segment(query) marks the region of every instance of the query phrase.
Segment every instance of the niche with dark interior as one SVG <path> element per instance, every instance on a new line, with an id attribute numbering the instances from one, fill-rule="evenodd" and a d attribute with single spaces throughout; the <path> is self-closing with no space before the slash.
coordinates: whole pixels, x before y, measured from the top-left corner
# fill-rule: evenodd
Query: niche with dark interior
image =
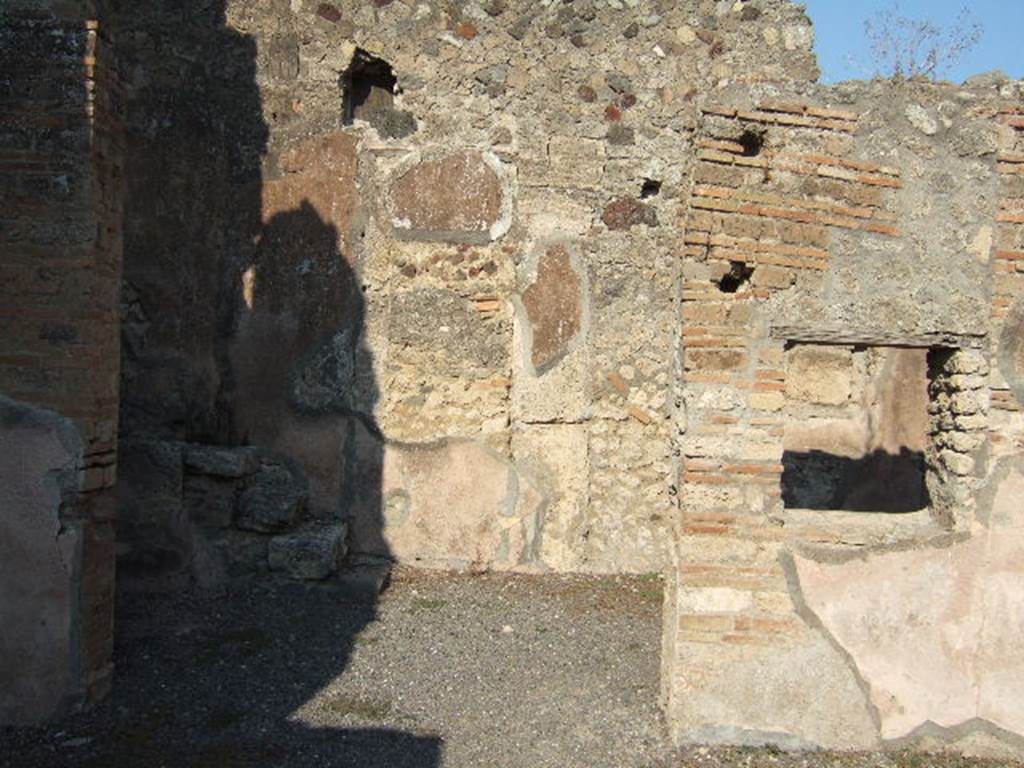
<path id="1" fill-rule="evenodd" d="M 929 507 L 930 501 L 926 483 L 925 445 L 928 433 L 928 370 L 926 349 L 800 344 L 787 348 L 786 415 L 781 485 L 782 498 L 785 508 L 890 513 L 915 512 Z"/>
<path id="2" fill-rule="evenodd" d="M 746 129 L 739 138 L 738 142 L 743 148 L 742 155 L 746 157 L 755 157 L 759 155 L 764 147 L 765 137 L 764 132 L 751 129 Z"/>
<path id="3" fill-rule="evenodd" d="M 357 49 L 349 66 L 341 78 L 341 87 L 343 95 L 343 125 L 351 125 L 356 120 L 363 120 L 374 126 L 383 138 L 401 138 L 412 134 L 418 128 L 412 113 L 395 109 L 394 98 L 400 91 L 392 66 L 388 62 L 361 49 Z"/>
<path id="4" fill-rule="evenodd" d="M 644 179 L 641 188 L 641 199 L 647 199 L 656 196 L 660 193 L 662 185 L 661 181 L 653 179 Z"/>
<path id="5" fill-rule="evenodd" d="M 718 288 L 724 293 L 735 293 L 743 286 L 748 283 L 754 272 L 754 268 L 741 261 L 730 261 L 730 269 L 718 280 Z"/>

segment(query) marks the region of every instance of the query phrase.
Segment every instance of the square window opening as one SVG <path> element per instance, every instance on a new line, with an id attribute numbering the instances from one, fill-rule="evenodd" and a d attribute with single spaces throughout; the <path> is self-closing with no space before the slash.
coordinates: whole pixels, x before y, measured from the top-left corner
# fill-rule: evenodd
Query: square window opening
<path id="1" fill-rule="evenodd" d="M 786 380 L 783 448 L 782 501 L 786 509 L 798 509 L 893 513 L 917 512 L 931 506 L 926 480 L 929 425 L 929 354 L 927 348 L 791 343 L 786 346 Z"/>

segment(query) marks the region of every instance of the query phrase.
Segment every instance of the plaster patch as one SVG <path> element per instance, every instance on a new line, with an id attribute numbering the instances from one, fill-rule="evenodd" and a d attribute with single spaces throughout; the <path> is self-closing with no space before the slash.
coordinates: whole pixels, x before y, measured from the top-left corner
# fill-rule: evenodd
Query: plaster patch
<path id="1" fill-rule="evenodd" d="M 1024 702 L 1018 694 L 1024 684 L 1024 650 L 1018 641 L 1024 630 L 1024 542 L 1004 529 L 1018 530 L 1019 520 L 994 521 L 996 527 L 979 531 L 972 539 L 948 547 L 883 553 L 834 565 L 797 555 L 794 562 L 804 603 L 850 658 L 869 689 L 871 701 L 878 713 L 882 738 L 903 739 L 929 722 L 949 730 L 979 718 L 1014 734 L 1024 734 Z"/>

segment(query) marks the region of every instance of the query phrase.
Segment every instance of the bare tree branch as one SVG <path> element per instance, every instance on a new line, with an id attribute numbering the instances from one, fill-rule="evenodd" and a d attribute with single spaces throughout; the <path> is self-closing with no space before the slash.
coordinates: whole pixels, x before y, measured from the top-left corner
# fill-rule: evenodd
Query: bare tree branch
<path id="1" fill-rule="evenodd" d="M 870 44 L 871 55 L 876 75 L 894 78 L 910 78 L 920 76 L 935 79 L 946 72 L 981 40 L 983 29 L 966 7 L 962 9 L 949 27 L 945 28 L 928 19 L 917 19 L 902 15 L 898 2 L 893 2 L 891 6 L 880 11 L 875 18 L 865 21 L 865 32 Z"/>

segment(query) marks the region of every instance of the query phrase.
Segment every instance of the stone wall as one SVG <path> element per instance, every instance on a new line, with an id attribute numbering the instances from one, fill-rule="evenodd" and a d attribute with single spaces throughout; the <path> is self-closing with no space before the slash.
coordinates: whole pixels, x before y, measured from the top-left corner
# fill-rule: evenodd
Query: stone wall
<path id="1" fill-rule="evenodd" d="M 3 174 L 0 277 L 0 363 L 2 483 L 0 610 L 4 625 L 0 670 L 0 721 L 38 720 L 103 694 L 110 683 L 114 572 L 114 505 L 109 490 L 115 482 L 118 399 L 121 182 L 118 79 L 111 57 L 111 41 L 95 20 L 95 9 L 84 3 L 6 3 L 0 21 L 0 170 Z"/>
<path id="2" fill-rule="evenodd" d="M 1020 248 L 1016 178 L 1018 83 L 968 89 L 944 85 L 871 83 L 782 90 L 760 87 L 721 94 L 703 105 L 697 156 L 682 224 L 682 408 L 678 417 L 682 494 L 672 582 L 666 598 L 663 691 L 670 726 L 677 740 L 840 748 L 912 745 L 994 754 L 1020 753 L 1023 712 L 1005 687 L 1022 674 L 1024 658 L 1004 637 L 1021 627 L 1018 505 L 1010 502 L 1020 477 L 1019 408 L 1012 392 L 1017 331 L 1008 331 L 1018 290 L 1015 253 Z"/>
<path id="3" fill-rule="evenodd" d="M 612 572 L 660 570 L 666 563 L 674 498 L 671 449 L 677 270 L 674 221 L 692 157 L 698 94 L 725 83 L 816 78 L 809 22 L 800 10 L 781 1 L 730 13 L 711 3 L 537 3 L 263 2 L 159 3 L 113 16 L 129 81 L 122 441 L 125 446 L 165 441 L 260 446 L 296 460 L 310 483 L 307 523 L 349 523 L 351 550 L 428 566 Z M 188 521 L 172 511 L 161 517 L 124 487 L 124 564 L 162 562 L 174 573 L 188 573 L 195 549 Z"/>

